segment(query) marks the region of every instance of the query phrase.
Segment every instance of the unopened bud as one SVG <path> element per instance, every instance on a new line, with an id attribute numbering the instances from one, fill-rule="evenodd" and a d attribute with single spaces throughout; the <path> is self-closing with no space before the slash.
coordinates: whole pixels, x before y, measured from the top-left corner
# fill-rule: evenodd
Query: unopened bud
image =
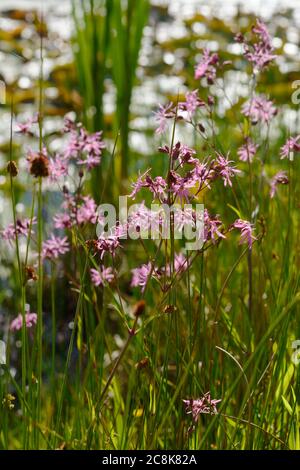
<path id="1" fill-rule="evenodd" d="M 144 300 L 140 300 L 135 306 L 134 308 L 134 312 L 133 312 L 135 317 L 141 316 L 144 312 L 146 306 L 146 302 Z"/>
<path id="2" fill-rule="evenodd" d="M 18 169 L 15 161 L 12 160 L 8 162 L 7 167 L 7 171 L 12 177 L 16 177 L 18 174 Z"/>

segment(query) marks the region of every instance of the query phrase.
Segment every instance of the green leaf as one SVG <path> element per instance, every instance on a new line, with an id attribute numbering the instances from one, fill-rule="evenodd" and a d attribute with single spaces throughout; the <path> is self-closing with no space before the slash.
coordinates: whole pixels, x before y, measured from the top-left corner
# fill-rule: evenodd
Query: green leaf
<path id="1" fill-rule="evenodd" d="M 284 405 L 286 409 L 290 415 L 291 416 L 293 415 L 293 411 L 292 408 L 288 402 L 283 395 L 281 397 Z"/>

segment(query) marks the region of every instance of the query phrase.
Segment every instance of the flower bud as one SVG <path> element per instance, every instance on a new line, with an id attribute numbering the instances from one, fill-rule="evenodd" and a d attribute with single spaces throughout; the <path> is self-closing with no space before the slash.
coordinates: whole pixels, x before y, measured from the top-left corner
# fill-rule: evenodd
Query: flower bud
<path id="1" fill-rule="evenodd" d="M 15 161 L 12 160 L 8 162 L 7 167 L 7 171 L 12 177 L 16 177 L 18 174 L 18 169 Z"/>
<path id="2" fill-rule="evenodd" d="M 135 317 L 141 316 L 144 312 L 146 306 L 146 302 L 144 300 L 140 300 L 135 306 L 134 308 L 134 312 L 133 313 Z"/>

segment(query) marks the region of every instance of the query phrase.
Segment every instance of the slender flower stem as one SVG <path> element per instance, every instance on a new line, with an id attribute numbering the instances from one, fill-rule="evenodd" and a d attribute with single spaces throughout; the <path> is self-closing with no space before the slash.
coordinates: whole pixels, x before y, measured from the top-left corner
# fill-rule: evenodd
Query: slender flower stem
<path id="1" fill-rule="evenodd" d="M 52 323 L 51 327 L 52 331 L 52 340 L 51 363 L 51 372 L 52 392 L 53 396 L 55 396 L 55 367 L 56 345 L 56 317 L 55 294 L 55 284 L 56 274 L 55 265 L 52 261 L 51 266 L 51 313 Z"/>
<path id="2" fill-rule="evenodd" d="M 77 303 L 72 332 L 68 349 L 63 378 L 59 397 L 57 417 L 55 427 L 56 432 L 59 432 L 61 421 L 63 403 L 67 378 L 68 373 L 74 344 L 79 315 L 81 311 L 82 303 L 84 294 L 85 286 L 85 282 L 88 264 L 89 257 L 88 256 L 88 252 L 86 252 L 86 257 L 84 269 L 81 278 L 81 284 L 80 291 Z M 56 441 L 57 443 L 56 436 L 54 438 L 53 445 L 54 449 L 56 446 Z"/>
<path id="3" fill-rule="evenodd" d="M 110 386 L 113 379 L 131 342 L 136 333 L 136 329 L 138 320 L 137 316 L 134 321 L 133 327 L 128 331 L 128 336 L 126 341 L 121 352 L 116 361 L 106 383 L 96 404 L 95 405 L 95 414 L 97 414 L 102 403 Z M 90 444 L 92 437 L 91 432 L 92 434 L 93 425 L 94 423 L 92 422 L 87 431 L 87 443 Z"/>
<path id="4" fill-rule="evenodd" d="M 21 294 L 21 303 L 22 325 L 22 348 L 21 352 L 22 358 L 22 393 L 25 398 L 26 391 L 26 384 L 27 364 L 26 360 L 27 340 L 27 336 L 25 316 L 25 292 L 23 278 L 23 269 L 20 257 L 19 241 L 18 237 L 17 228 L 16 204 L 14 190 L 13 177 L 10 171 L 10 189 L 12 204 L 13 217 L 15 234 L 17 259 L 19 278 Z M 9 152 L 10 158 L 10 162 L 12 162 L 12 153 L 13 131 L 13 98 L 12 96 L 11 107 L 10 137 L 10 148 Z M 23 431 L 23 447 L 26 448 L 27 434 L 27 428 L 24 422 Z M 22 411 L 25 417 L 26 415 L 26 408 L 22 401 Z"/>
<path id="5" fill-rule="evenodd" d="M 43 308 L 43 261 L 42 256 L 43 224 L 42 208 L 43 204 L 42 185 L 42 178 L 40 175 L 38 178 L 38 238 L 37 242 L 38 248 L 38 274 L 37 297 L 37 362 L 37 421 L 40 422 L 41 418 L 42 371 L 43 361 L 43 322 L 42 318 Z M 40 68 L 39 91 L 39 117 L 38 121 L 39 127 L 39 151 L 42 152 L 43 146 L 43 35 L 41 31 L 40 38 Z M 39 434 L 36 437 L 37 441 L 36 444 L 39 449 Z M 41 25 L 43 21 L 43 14 L 41 14 Z"/>

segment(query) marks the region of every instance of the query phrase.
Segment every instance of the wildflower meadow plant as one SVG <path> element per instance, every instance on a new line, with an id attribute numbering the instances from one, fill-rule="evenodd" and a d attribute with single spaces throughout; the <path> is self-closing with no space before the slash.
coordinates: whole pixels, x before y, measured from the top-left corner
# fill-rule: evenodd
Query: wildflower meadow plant
<path id="1" fill-rule="evenodd" d="M 11 270 L 10 296 L 5 304 L 10 307 L 5 336 L 9 358 L 16 370 L 15 376 L 7 366 L 1 378 L 1 392 L 6 404 L 0 438 L 0 448 L 95 449 L 122 449 L 285 448 L 299 445 L 299 424 L 295 418 L 299 407 L 291 381 L 296 369 L 288 363 L 286 346 L 299 299 L 299 275 L 288 262 L 298 254 L 290 252 L 294 234 L 292 196 L 297 192 L 290 154 L 299 152 L 299 136 L 289 137 L 272 155 L 277 171 L 272 169 L 268 144 L 271 127 L 281 111 L 266 89 L 262 94 L 259 79 L 277 59 L 267 26 L 259 18 L 248 35 L 237 34 L 234 39 L 243 46 L 242 60 L 249 77 L 249 95 L 234 105 L 235 120 L 227 136 L 221 135 L 216 118 L 220 94 L 216 92 L 217 86 L 227 95 L 223 78 L 231 63 L 222 61 L 220 55 L 206 47 L 195 65 L 193 88 L 182 93 L 177 100 L 159 106 L 154 115 L 155 123 L 153 152 L 158 163 L 146 165 L 127 187 L 126 216 L 100 187 L 97 202 L 91 195 L 91 178 L 96 168 L 118 157 L 116 148 L 102 130 L 91 133 L 77 120 L 65 115 L 61 131 L 60 148 L 53 153 L 50 139 L 44 138 L 42 92 L 39 112 L 25 122 L 16 124 L 12 108 L 11 149 L 7 170 L 11 194 L 11 219 L 1 229 L 1 243 L 9 255 L 6 264 Z M 16 214 L 17 183 L 25 173 L 31 201 L 21 218 Z M 15 138 L 27 145 L 26 166 L 22 167 L 12 159 L 12 143 Z M 277 238 L 271 238 L 278 207 L 287 212 L 287 233 L 280 232 L 276 223 Z M 4 345 L 0 341 L 0 363 L 4 365 Z M 55 193 L 54 208 L 47 205 Z M 13 393 L 13 399 L 7 400 L 7 393 Z"/>

